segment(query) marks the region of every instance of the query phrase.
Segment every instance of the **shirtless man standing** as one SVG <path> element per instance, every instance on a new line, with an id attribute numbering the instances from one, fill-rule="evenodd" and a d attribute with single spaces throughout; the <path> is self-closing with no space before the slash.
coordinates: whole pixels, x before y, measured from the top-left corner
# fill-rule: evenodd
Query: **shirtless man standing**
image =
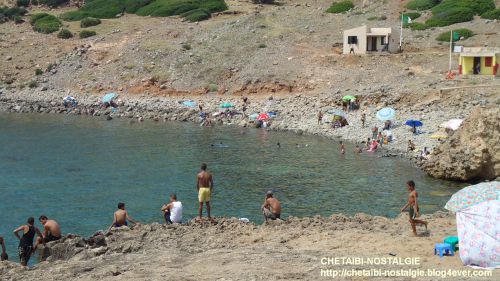
<path id="1" fill-rule="evenodd" d="M 40 223 L 43 225 L 44 229 L 43 234 L 42 232 L 42 237 L 38 237 L 34 249 L 36 249 L 38 245 L 42 243 L 42 238 L 45 243 L 47 243 L 52 241 L 56 241 L 60 239 L 61 239 L 61 232 L 59 224 L 54 220 L 49 220 L 46 215 L 41 215 L 39 218 Z"/>
<path id="2" fill-rule="evenodd" d="M 213 178 L 211 173 L 207 172 L 207 164 L 202 163 L 201 168 L 201 172 L 197 176 L 197 185 L 199 204 L 199 211 L 198 209 L 199 216 L 198 220 L 201 220 L 202 218 L 203 203 L 206 202 L 207 215 L 209 220 L 212 220 L 210 213 L 211 210 L 210 205 L 211 195 L 213 191 Z"/>
<path id="3" fill-rule="evenodd" d="M 408 201 L 406 205 L 401 209 L 401 212 L 404 212 L 409 206 L 409 221 L 411 225 L 414 236 L 417 236 L 416 227 L 416 223 L 425 225 L 426 230 L 427 229 L 427 225 L 428 223 L 426 221 L 415 219 L 420 216 L 418 202 L 418 194 L 415 188 L 415 183 L 411 180 L 407 182 L 407 188 L 409 192 Z"/>
<path id="4" fill-rule="evenodd" d="M 266 221 L 269 219 L 273 220 L 280 219 L 281 210 L 281 206 L 279 201 L 275 198 L 273 196 L 273 192 L 269 190 L 266 194 L 266 198 L 264 203 L 261 207 Z"/>
<path id="5" fill-rule="evenodd" d="M 120 202 L 119 204 L 118 202 L 118 210 L 114 212 L 114 217 L 113 222 L 109 228 L 108 231 L 113 227 L 117 227 L 128 226 L 128 221 L 132 222 L 134 224 L 138 224 L 138 222 L 134 221 L 128 214 L 128 213 L 125 209 L 125 203 Z"/>

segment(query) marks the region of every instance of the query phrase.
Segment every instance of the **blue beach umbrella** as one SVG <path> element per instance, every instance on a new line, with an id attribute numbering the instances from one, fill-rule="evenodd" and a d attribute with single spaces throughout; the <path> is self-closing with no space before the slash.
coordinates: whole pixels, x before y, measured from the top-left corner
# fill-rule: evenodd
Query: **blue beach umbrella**
<path id="1" fill-rule="evenodd" d="M 105 103 L 109 103 L 114 99 L 119 96 L 117 95 L 119 94 L 113 93 L 109 93 L 107 94 L 102 98 L 102 102 Z"/>
<path id="2" fill-rule="evenodd" d="M 413 127 L 418 127 L 423 126 L 423 123 L 421 121 L 417 120 L 408 120 L 405 122 L 405 126 L 406 125 Z"/>
<path id="3" fill-rule="evenodd" d="M 391 120 L 395 117 L 395 113 L 396 113 L 394 109 L 387 107 L 385 108 L 383 108 L 376 113 L 376 117 L 381 121 L 384 121 Z"/>

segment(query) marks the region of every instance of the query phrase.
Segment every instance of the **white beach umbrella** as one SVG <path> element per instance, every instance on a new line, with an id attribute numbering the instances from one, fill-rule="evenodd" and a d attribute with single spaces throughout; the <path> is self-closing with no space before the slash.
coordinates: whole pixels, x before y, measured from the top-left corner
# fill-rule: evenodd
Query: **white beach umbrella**
<path id="1" fill-rule="evenodd" d="M 457 130 L 459 128 L 463 121 L 463 119 L 452 119 L 450 120 L 445 122 L 440 125 L 440 127 L 449 129 L 453 130 Z"/>

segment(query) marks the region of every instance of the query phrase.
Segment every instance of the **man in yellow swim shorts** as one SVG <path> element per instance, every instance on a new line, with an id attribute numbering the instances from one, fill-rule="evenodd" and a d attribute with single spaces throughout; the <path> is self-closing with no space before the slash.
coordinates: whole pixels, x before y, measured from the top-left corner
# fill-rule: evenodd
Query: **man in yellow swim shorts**
<path id="1" fill-rule="evenodd" d="M 212 220 L 210 213 L 211 209 L 210 206 L 211 194 L 213 190 L 213 181 L 212 174 L 207 171 L 207 164 L 202 162 L 201 168 L 201 172 L 197 176 L 197 185 L 199 204 L 199 216 L 198 220 L 201 220 L 202 218 L 203 203 L 206 203 L 207 215 L 209 220 Z"/>

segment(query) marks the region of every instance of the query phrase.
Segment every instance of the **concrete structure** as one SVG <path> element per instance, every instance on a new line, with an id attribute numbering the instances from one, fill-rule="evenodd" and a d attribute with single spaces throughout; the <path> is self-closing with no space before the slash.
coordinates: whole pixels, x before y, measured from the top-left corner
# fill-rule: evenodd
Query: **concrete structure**
<path id="1" fill-rule="evenodd" d="M 399 36 L 398 32 L 394 32 L 392 28 L 369 28 L 365 26 L 355 28 L 343 31 L 343 53 L 348 54 L 352 53 L 357 54 L 362 54 L 382 52 L 387 52 L 394 53 L 399 51 Z"/>
<path id="2" fill-rule="evenodd" d="M 486 75 L 499 76 L 500 74 L 498 70 L 500 61 L 500 48 L 490 47 L 464 47 L 460 54 L 459 61 L 459 75 Z"/>

